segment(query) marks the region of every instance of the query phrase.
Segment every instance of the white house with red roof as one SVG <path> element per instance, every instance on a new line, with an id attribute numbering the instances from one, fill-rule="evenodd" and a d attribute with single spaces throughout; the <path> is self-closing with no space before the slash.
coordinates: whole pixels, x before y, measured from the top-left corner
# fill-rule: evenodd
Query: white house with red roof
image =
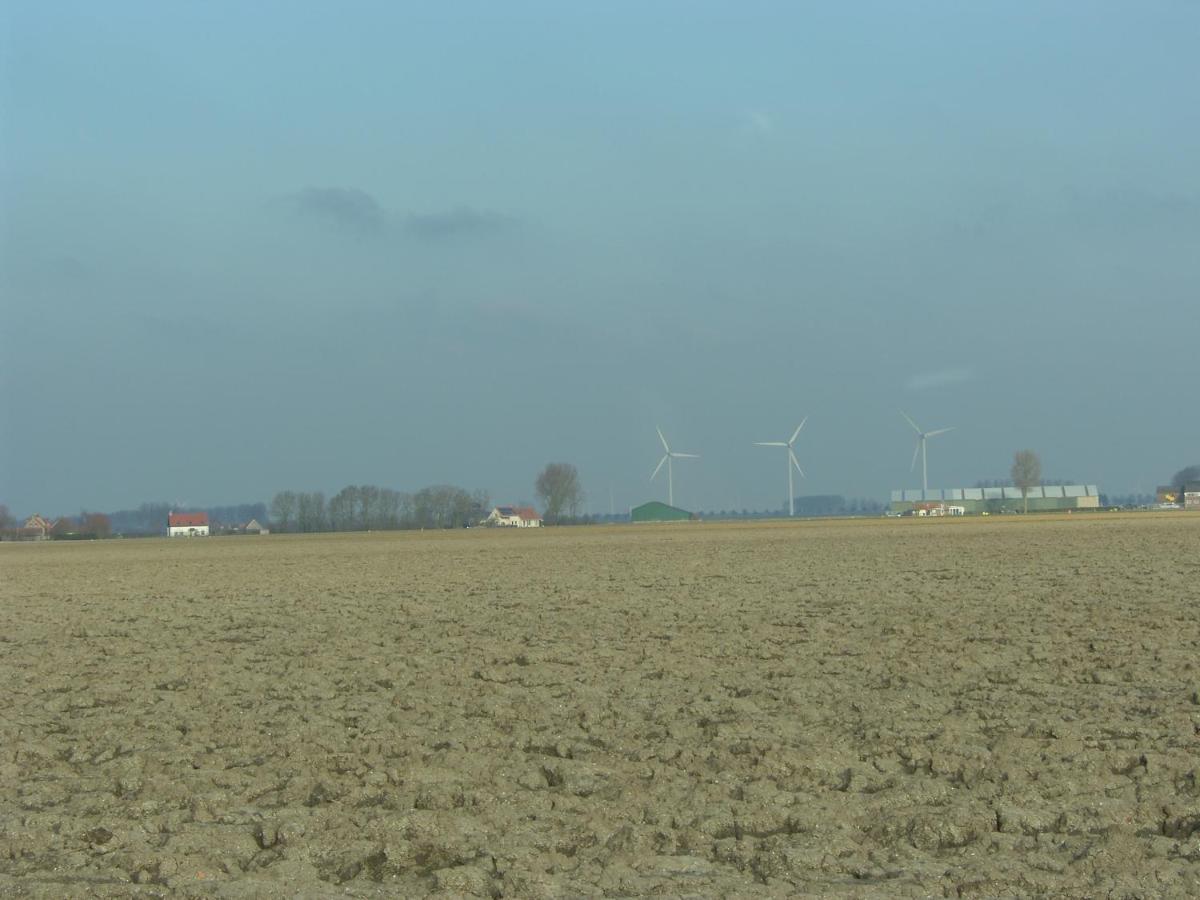
<path id="1" fill-rule="evenodd" d="M 170 537 L 186 537 L 209 536 L 209 521 L 207 513 L 202 512 L 192 513 L 182 513 L 170 512 L 168 516 L 168 533 Z"/>
<path id="2" fill-rule="evenodd" d="M 493 509 L 485 521 L 485 524 L 498 527 L 541 527 L 542 519 L 534 509 L 530 507 L 499 506 Z"/>

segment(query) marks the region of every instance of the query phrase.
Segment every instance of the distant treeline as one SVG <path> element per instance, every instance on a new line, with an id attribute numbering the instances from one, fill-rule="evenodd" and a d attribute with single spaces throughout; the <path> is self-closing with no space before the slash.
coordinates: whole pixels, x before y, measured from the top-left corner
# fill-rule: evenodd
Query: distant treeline
<path id="1" fill-rule="evenodd" d="M 457 528 L 480 523 L 492 508 L 487 490 L 470 491 L 453 485 L 433 485 L 411 493 L 370 485 L 349 485 L 328 499 L 323 492 L 280 491 L 268 504 L 262 502 L 180 509 L 166 502 L 143 502 L 139 507 L 105 514 L 82 511 L 78 517 L 62 516 L 51 536 L 63 539 L 167 534 L 167 515 L 172 511 L 207 512 L 214 533 L 238 530 L 252 519 L 279 532 L 307 532 Z M 888 506 L 878 500 L 830 495 L 812 495 L 795 498 L 796 516 L 809 517 L 880 515 Z M 760 511 L 724 509 L 700 513 L 703 518 L 740 519 L 772 518 L 786 515 L 782 509 Z M 1100 496 L 1101 506 L 1142 507 L 1153 505 L 1156 495 L 1141 493 Z M 581 524 L 628 521 L 628 514 L 559 517 L 557 524 Z M 21 522 L 0 503 L 0 538 L 17 537 Z M 1177 485 L 1200 479 L 1200 464 L 1178 471 L 1170 482 Z M 1011 478 L 977 480 L 975 487 L 1011 487 Z M 1074 480 L 1042 479 L 1042 485 L 1079 484 Z"/>
<path id="2" fill-rule="evenodd" d="M 487 490 L 470 491 L 453 485 L 433 485 L 411 493 L 372 485 L 348 485 L 330 497 L 321 491 L 278 491 L 267 505 L 260 502 L 185 510 L 207 512 L 215 534 L 225 527 L 242 526 L 252 519 L 276 532 L 308 533 L 383 530 L 444 529 L 476 525 L 485 518 L 493 507 Z M 796 516 L 882 515 L 886 505 L 874 500 L 833 495 L 814 495 L 795 498 Z M 110 513 L 112 533 L 126 535 L 165 535 L 168 512 L 177 511 L 170 503 L 142 503 L 138 508 Z M 730 510 L 702 512 L 702 517 L 729 519 L 774 518 L 785 514 L 781 510 Z M 628 521 L 628 514 L 560 517 L 559 525 Z"/>
<path id="3" fill-rule="evenodd" d="M 884 504 L 874 500 L 862 498 L 846 498 L 841 495 L 811 495 L 796 497 L 794 501 L 796 517 L 818 517 L 864 515 L 881 515 L 886 509 Z M 776 510 L 753 511 L 747 510 L 722 510 L 701 514 L 711 518 L 774 518 L 787 515 L 786 506 Z"/>
<path id="4" fill-rule="evenodd" d="M 148 502 L 142 504 L 136 509 L 116 511 L 108 515 L 113 533 L 125 535 L 158 535 L 167 533 L 167 517 L 169 512 L 178 510 L 167 502 Z M 214 531 L 220 531 L 222 526 L 227 527 L 243 526 L 253 518 L 265 527 L 267 518 L 267 504 L 256 502 L 196 509 L 189 507 L 185 511 L 194 512 L 202 511 L 207 513 Z"/>
<path id="5" fill-rule="evenodd" d="M 281 491 L 272 498 L 269 509 L 271 526 L 274 531 L 307 533 L 333 531 L 348 531 L 459 528 L 479 523 L 491 510 L 488 492 L 482 490 L 470 491 L 451 485 L 434 485 L 411 493 L 370 485 L 350 485 L 328 499 L 323 492 Z"/>

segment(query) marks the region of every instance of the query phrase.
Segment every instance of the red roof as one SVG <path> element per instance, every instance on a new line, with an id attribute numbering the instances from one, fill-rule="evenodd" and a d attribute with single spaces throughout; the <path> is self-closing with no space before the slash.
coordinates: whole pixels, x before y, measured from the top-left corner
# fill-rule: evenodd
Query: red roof
<path id="1" fill-rule="evenodd" d="M 540 517 L 536 511 L 530 507 L 519 507 L 514 509 L 514 513 L 523 520 L 528 521 L 538 520 Z"/>
<path id="2" fill-rule="evenodd" d="M 209 524 L 207 513 L 201 512 L 195 513 L 169 513 L 168 520 L 169 527 L 185 527 L 208 526 Z"/>

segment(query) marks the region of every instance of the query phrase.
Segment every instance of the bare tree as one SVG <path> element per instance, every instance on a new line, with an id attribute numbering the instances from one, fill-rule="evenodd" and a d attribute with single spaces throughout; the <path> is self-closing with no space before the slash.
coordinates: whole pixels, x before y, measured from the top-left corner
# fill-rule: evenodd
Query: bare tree
<path id="1" fill-rule="evenodd" d="M 400 518 L 401 496 L 399 492 L 389 488 L 382 488 L 380 492 L 376 507 L 377 511 L 376 519 L 378 527 L 384 529 L 395 529 L 400 527 Z"/>
<path id="2" fill-rule="evenodd" d="M 427 528 L 453 528 L 471 524 L 472 498 L 464 489 L 451 485 L 434 485 L 422 489 L 413 496 L 413 523 L 416 527 Z"/>
<path id="3" fill-rule="evenodd" d="M 271 521 L 277 530 L 285 532 L 291 530 L 296 513 L 297 499 L 295 492 L 289 490 L 278 492 L 272 500 L 270 509 Z"/>
<path id="4" fill-rule="evenodd" d="M 394 490 L 373 485 L 348 485 L 328 500 L 327 511 L 331 530 L 338 531 L 395 529 L 405 526 L 400 513 L 405 495 Z"/>
<path id="5" fill-rule="evenodd" d="M 1028 513 L 1028 489 L 1040 483 L 1041 475 L 1041 464 L 1038 455 L 1032 450 L 1026 449 L 1015 452 L 1011 472 L 1012 481 L 1014 485 L 1021 489 L 1024 502 L 1024 512 Z"/>
<path id="6" fill-rule="evenodd" d="M 326 530 L 328 526 L 325 497 L 323 492 L 303 492 L 297 495 L 297 521 L 298 529 L 302 532 L 317 532 Z"/>
<path id="7" fill-rule="evenodd" d="M 73 517 L 67 516 L 61 516 L 58 520 L 54 522 L 51 532 L 51 537 L 63 537 L 76 533 L 79 529 L 79 524 Z"/>
<path id="8" fill-rule="evenodd" d="M 577 515 L 579 507 L 583 501 L 583 493 L 579 478 L 578 472 L 574 466 L 568 463 L 548 463 L 537 477 L 535 489 L 544 506 L 544 517 L 549 522 L 557 521 L 565 514 L 573 518 Z"/>
<path id="9" fill-rule="evenodd" d="M 486 518 L 491 508 L 491 504 L 489 492 L 484 489 L 477 489 L 471 493 L 471 509 L 470 513 L 473 524 L 476 524 Z"/>
<path id="10" fill-rule="evenodd" d="M 102 513 L 84 511 L 80 512 L 80 530 L 97 538 L 109 538 L 112 533 L 112 527 L 110 517 Z"/>
<path id="11" fill-rule="evenodd" d="M 334 531 L 349 531 L 354 529 L 357 521 L 357 488 L 348 485 L 328 500 L 327 509 L 330 527 Z"/>
<path id="12" fill-rule="evenodd" d="M 361 527 L 364 531 L 377 527 L 378 509 L 378 504 L 380 496 L 380 489 L 373 485 L 363 485 L 357 488 L 361 514 Z"/>
<path id="13" fill-rule="evenodd" d="M 454 528 L 478 522 L 486 513 L 487 491 L 469 492 L 453 485 L 433 485 L 412 494 L 372 485 L 348 485 L 327 500 L 322 492 L 280 492 L 273 499 L 271 505 L 272 520 L 278 529 L 303 532 L 348 531 L 364 529 Z"/>

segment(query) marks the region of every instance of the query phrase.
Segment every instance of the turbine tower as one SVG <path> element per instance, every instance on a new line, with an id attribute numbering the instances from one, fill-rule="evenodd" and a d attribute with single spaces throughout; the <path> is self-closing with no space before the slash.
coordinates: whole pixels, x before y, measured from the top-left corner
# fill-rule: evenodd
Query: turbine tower
<path id="1" fill-rule="evenodd" d="M 918 438 L 910 467 L 910 472 L 914 469 L 918 453 L 921 454 L 923 470 L 923 499 L 927 494 L 928 490 L 927 471 L 927 451 L 926 446 L 928 438 L 954 430 L 954 426 L 944 428 L 927 432 L 922 431 L 914 420 L 901 410 L 901 414 L 916 432 Z"/>
<path id="2" fill-rule="evenodd" d="M 800 465 L 794 452 L 794 445 L 800 432 L 807 420 L 807 415 L 797 427 L 789 441 L 755 442 L 756 446 L 775 447 L 787 447 L 788 503 L 789 517 L 794 517 L 793 467 L 802 477 L 806 477 Z"/>
<path id="3" fill-rule="evenodd" d="M 665 437 L 660 428 L 656 426 L 657 432 L 665 452 L 651 476 L 649 481 L 653 481 L 665 463 L 668 469 L 668 503 L 673 507 L 673 478 L 672 461 L 676 458 L 700 458 L 696 454 L 677 452 L 671 450 Z"/>

